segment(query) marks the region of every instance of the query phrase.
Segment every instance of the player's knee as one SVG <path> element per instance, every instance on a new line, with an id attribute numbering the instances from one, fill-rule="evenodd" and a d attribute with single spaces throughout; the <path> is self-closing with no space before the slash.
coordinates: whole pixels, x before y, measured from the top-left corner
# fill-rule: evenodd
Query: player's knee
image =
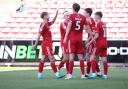
<path id="1" fill-rule="evenodd" d="M 86 56 L 86 61 L 90 61 L 90 56 Z"/>
<path id="2" fill-rule="evenodd" d="M 43 54 L 41 60 L 42 61 L 46 60 L 45 59 L 45 56 Z"/>
<path id="3" fill-rule="evenodd" d="M 78 55 L 78 59 L 81 60 L 83 60 L 83 55 Z"/>
<path id="4" fill-rule="evenodd" d="M 88 58 L 85 60 L 88 62 L 90 62 L 90 59 Z"/>
<path id="5" fill-rule="evenodd" d="M 103 62 L 103 63 L 107 62 L 107 58 L 105 57 L 101 57 L 101 58 Z"/>
<path id="6" fill-rule="evenodd" d="M 84 60 L 82 56 L 78 57 L 79 59 L 80 60 Z"/>
<path id="7" fill-rule="evenodd" d="M 55 60 L 50 60 L 50 62 L 55 62 Z"/>
<path id="8" fill-rule="evenodd" d="M 67 58 L 63 58 L 63 62 L 65 62 L 69 60 Z"/>
<path id="9" fill-rule="evenodd" d="M 51 57 L 50 60 L 50 62 L 55 62 L 55 61 L 54 57 Z"/>
<path id="10" fill-rule="evenodd" d="M 95 60 L 95 56 L 93 55 L 90 56 L 90 61 L 91 61 Z"/>

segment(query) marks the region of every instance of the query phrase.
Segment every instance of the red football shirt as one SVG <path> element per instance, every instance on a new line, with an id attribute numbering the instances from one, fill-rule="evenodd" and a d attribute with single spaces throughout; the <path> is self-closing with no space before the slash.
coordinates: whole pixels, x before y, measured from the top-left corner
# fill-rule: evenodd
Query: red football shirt
<path id="1" fill-rule="evenodd" d="M 66 30 L 68 23 L 66 22 L 62 22 L 60 26 L 60 31 L 61 37 L 61 41 L 62 43 L 65 36 Z"/>
<path id="2" fill-rule="evenodd" d="M 99 34 L 99 36 L 96 41 L 96 46 L 98 46 L 103 45 L 106 49 L 107 45 L 107 41 L 106 30 L 106 24 L 104 22 L 100 21 L 101 22 L 96 23 L 96 29 L 94 31 Z"/>
<path id="3" fill-rule="evenodd" d="M 96 27 L 95 32 L 98 32 L 99 36 L 97 40 L 104 39 L 106 39 L 106 24 L 104 22 L 100 21 L 101 22 L 96 23 Z"/>
<path id="4" fill-rule="evenodd" d="M 40 28 L 42 26 L 42 29 L 40 29 L 41 34 L 43 38 L 43 42 L 45 41 L 45 42 L 52 42 L 52 35 L 50 29 L 51 22 L 48 22 L 49 23 L 41 24 Z M 42 25 L 43 25 L 43 26 Z"/>
<path id="5" fill-rule="evenodd" d="M 90 27 L 92 32 L 93 32 L 93 31 L 95 28 L 95 22 L 93 18 L 91 18 L 89 22 L 88 20 L 87 22 Z M 88 33 L 88 38 L 90 38 L 90 33 L 89 35 Z M 88 40 L 90 41 L 92 39 Z"/>
<path id="6" fill-rule="evenodd" d="M 69 18 L 72 23 L 72 26 L 71 26 L 69 38 L 72 39 L 77 39 L 81 40 L 83 37 L 82 38 L 84 25 L 87 25 L 85 16 L 84 16 L 80 14 L 70 14 Z"/>

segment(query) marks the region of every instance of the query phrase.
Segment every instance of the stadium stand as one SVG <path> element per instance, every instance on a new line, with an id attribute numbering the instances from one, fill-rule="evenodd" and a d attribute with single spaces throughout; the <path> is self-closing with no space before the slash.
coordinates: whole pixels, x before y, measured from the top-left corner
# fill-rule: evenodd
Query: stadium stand
<path id="1" fill-rule="evenodd" d="M 2 36 L 0 36 L 0 40 L 16 40 L 14 39 L 24 40 L 28 39 L 29 40 L 33 39 L 33 37 L 27 37 L 26 35 L 29 34 L 33 35 L 37 33 L 38 31 L 38 29 L 42 20 L 40 18 L 40 13 L 43 11 L 47 11 L 49 12 L 51 17 L 53 17 L 55 13 L 56 8 L 60 8 L 58 17 L 56 23 L 51 27 L 53 34 L 53 38 L 54 40 L 58 40 L 60 36 L 58 35 L 59 29 L 59 24 L 62 20 L 61 16 L 63 11 L 65 10 L 72 11 L 71 8 L 71 3 L 77 2 L 80 3 L 82 8 L 90 7 L 93 8 L 94 12 L 100 10 L 102 11 L 104 15 L 103 18 L 104 22 L 108 23 L 107 24 L 107 32 L 108 40 L 112 40 L 117 38 L 117 34 L 119 36 L 123 36 L 124 38 L 120 40 L 128 40 L 127 38 L 128 30 L 128 18 L 128 0 L 85 0 L 87 1 L 83 0 L 79 1 L 80 0 L 43 0 L 26 0 L 27 2 L 27 10 L 23 12 L 17 13 L 16 10 L 20 5 L 20 0 L 1 0 L 0 3 L 0 8 L 2 8 L 0 11 L 0 17 L 2 21 L 0 21 L 0 34 L 2 34 Z M 24 34 L 25 36 L 24 38 L 21 37 L 20 39 L 19 35 L 22 35 Z M 83 38 L 86 38 L 86 34 L 85 37 Z M 81 11 L 83 14 L 82 10 Z M 119 40 L 121 39 L 116 39 Z M 59 36 L 56 36 L 57 35 Z"/>

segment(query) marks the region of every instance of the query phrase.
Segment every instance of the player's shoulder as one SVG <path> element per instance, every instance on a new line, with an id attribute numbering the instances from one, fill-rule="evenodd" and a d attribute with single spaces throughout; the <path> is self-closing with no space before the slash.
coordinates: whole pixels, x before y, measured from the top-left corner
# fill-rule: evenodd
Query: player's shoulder
<path id="1" fill-rule="evenodd" d="M 83 14 L 79 13 L 79 16 L 85 18 L 86 18 Z"/>
<path id="2" fill-rule="evenodd" d="M 76 17 L 76 14 L 72 13 L 69 15 L 69 18 L 73 18 Z"/>
<path id="3" fill-rule="evenodd" d="M 99 25 L 106 25 L 106 23 L 102 21 L 101 22 L 100 20 Z"/>
<path id="4" fill-rule="evenodd" d="M 101 21 L 96 25 L 101 28 L 106 27 L 106 23 L 102 21 Z"/>
<path id="5" fill-rule="evenodd" d="M 60 28 L 64 27 L 63 26 L 63 22 L 60 23 Z"/>
<path id="6" fill-rule="evenodd" d="M 86 20 L 86 17 L 84 15 L 80 14 L 79 15 L 82 19 Z"/>
<path id="7" fill-rule="evenodd" d="M 39 32 L 42 32 L 45 25 L 46 24 L 42 22 L 40 25 Z"/>
<path id="8" fill-rule="evenodd" d="M 40 28 L 42 28 L 46 25 L 45 24 L 43 21 L 40 25 Z"/>
<path id="9" fill-rule="evenodd" d="M 95 24 L 94 18 L 91 17 L 90 19 L 91 19 L 92 24 Z"/>
<path id="10" fill-rule="evenodd" d="M 70 13 L 70 16 L 74 15 L 74 13 Z"/>
<path id="11" fill-rule="evenodd" d="M 60 27 L 63 23 L 62 21 L 60 24 Z"/>

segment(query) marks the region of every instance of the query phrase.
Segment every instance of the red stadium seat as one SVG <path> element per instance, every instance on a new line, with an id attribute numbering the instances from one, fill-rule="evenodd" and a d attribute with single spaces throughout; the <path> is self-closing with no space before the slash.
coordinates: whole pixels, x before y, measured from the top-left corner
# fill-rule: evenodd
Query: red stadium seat
<path id="1" fill-rule="evenodd" d="M 17 13 L 15 12 L 9 16 L 11 16 L 11 18 L 5 22 L 0 22 L 0 34 L 5 35 L 6 35 L 6 33 L 10 34 L 7 38 L 10 36 L 11 37 L 16 34 L 16 35 L 17 39 L 27 38 L 26 34 L 32 35 L 36 35 L 38 32 L 39 27 L 41 22 L 42 22 L 42 18 L 41 20 L 40 15 L 43 11 L 47 11 L 50 13 L 50 17 L 53 18 L 55 15 L 56 8 L 60 7 L 58 17 L 55 23 L 51 28 L 53 33 L 55 33 L 59 32 L 59 28 L 60 22 L 64 21 L 63 20 L 62 18 L 62 14 L 65 10 L 69 10 L 67 11 L 72 12 L 72 3 L 74 3 L 74 1 L 72 0 L 68 0 L 68 2 L 64 0 L 52 0 L 52 2 L 48 1 L 40 0 L 40 2 L 38 2 L 35 0 L 31 1 L 33 2 L 29 2 L 28 7 L 27 5 L 28 9 L 23 13 Z M 108 37 L 111 38 L 112 36 L 116 37 L 115 33 L 118 34 L 117 32 L 122 30 L 120 29 L 123 29 L 123 31 L 121 31 L 126 33 L 125 35 L 125 37 L 128 32 L 124 29 L 128 29 L 128 21 L 127 17 L 128 13 L 128 4 L 127 0 L 90 0 L 83 0 L 80 2 L 77 0 L 75 1 L 81 4 L 82 9 L 89 7 L 93 8 L 94 12 L 97 11 L 102 11 L 103 13 L 103 21 L 107 23 L 108 33 Z M 61 37 L 59 36 L 53 36 L 53 40 L 54 38 L 57 39 Z M 87 36 L 86 33 L 84 33 L 86 36 L 83 36 L 86 38 Z M 81 10 L 81 11 L 83 15 L 83 10 Z M 124 33 L 119 33 L 122 35 Z M 20 36 L 17 35 L 18 34 L 20 34 Z M 29 37 L 28 37 L 29 39 L 31 38 Z M 12 36 L 11 34 L 12 32 Z"/>

